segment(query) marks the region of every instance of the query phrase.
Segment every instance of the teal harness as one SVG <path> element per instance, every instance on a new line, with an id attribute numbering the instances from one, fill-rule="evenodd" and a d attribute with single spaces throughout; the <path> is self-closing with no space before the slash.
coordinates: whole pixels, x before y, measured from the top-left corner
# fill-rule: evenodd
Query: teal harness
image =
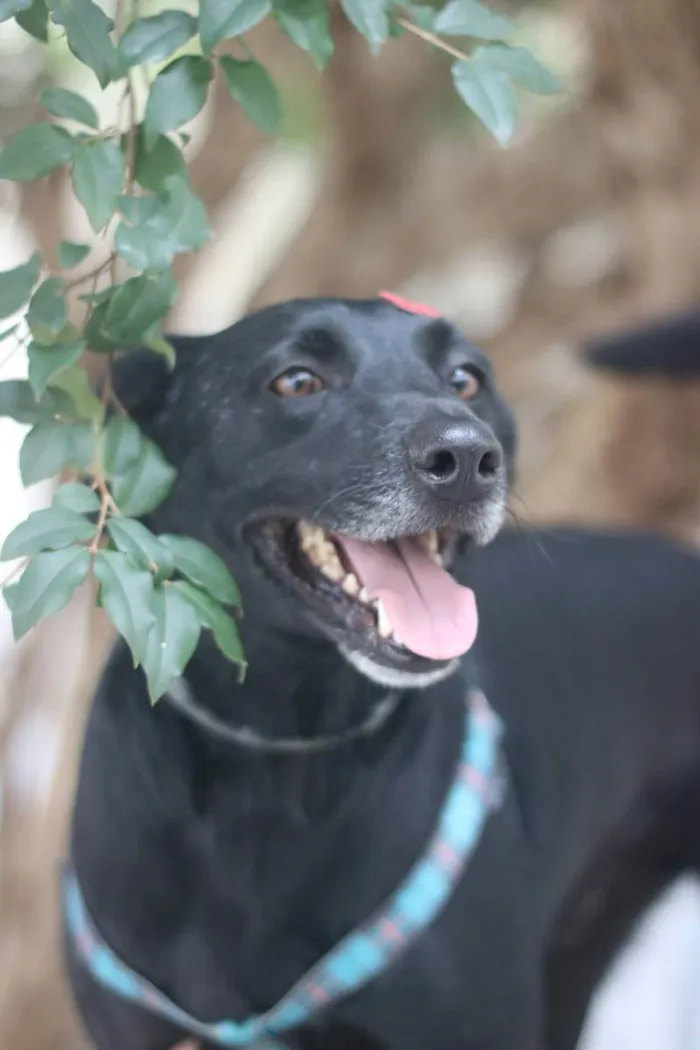
<path id="1" fill-rule="evenodd" d="M 296 983 L 276 1005 L 264 1013 L 239 1022 L 231 1020 L 205 1022 L 192 1017 L 115 955 L 98 933 L 88 913 L 76 876 L 69 870 L 64 881 L 64 904 L 67 927 L 79 956 L 95 980 L 114 993 L 170 1021 L 195 1036 L 227 1048 L 244 1047 L 253 1050 L 281 1050 L 285 1045 L 277 1037 L 308 1022 L 333 1002 L 353 994 L 385 970 L 435 921 L 462 875 L 478 843 L 489 813 L 500 803 L 500 722 L 481 692 L 475 688 L 467 693 L 461 754 L 434 833 L 424 853 L 379 912 L 349 934 Z"/>

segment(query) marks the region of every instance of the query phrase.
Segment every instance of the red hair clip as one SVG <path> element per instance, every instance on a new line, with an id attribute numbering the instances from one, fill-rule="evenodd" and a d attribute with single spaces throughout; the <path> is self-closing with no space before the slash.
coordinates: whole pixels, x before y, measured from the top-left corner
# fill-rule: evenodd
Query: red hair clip
<path id="1" fill-rule="evenodd" d="M 429 306 L 411 301 L 388 291 L 383 291 L 378 294 L 378 297 L 387 301 L 396 307 L 404 311 L 415 314 L 436 318 L 441 316 L 440 312 Z"/>

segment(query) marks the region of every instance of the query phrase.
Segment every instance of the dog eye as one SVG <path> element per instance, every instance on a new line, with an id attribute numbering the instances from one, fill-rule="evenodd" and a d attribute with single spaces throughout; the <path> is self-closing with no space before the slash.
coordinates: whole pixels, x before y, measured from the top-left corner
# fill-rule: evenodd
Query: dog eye
<path id="1" fill-rule="evenodd" d="M 457 394 L 464 400 L 471 400 L 478 394 L 481 388 L 481 381 L 479 376 L 466 365 L 459 365 L 451 373 L 449 377 L 449 382 Z"/>
<path id="2" fill-rule="evenodd" d="M 271 387 L 274 392 L 283 397 L 302 397 L 320 393 L 324 388 L 324 384 L 322 379 L 310 370 L 302 368 L 291 368 L 280 375 L 272 382 Z"/>

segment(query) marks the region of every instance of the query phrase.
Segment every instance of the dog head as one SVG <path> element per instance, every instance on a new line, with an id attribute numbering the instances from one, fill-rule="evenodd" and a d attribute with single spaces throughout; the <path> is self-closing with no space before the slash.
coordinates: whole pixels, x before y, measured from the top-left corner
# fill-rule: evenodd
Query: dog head
<path id="1" fill-rule="evenodd" d="M 117 363 L 114 387 L 128 410 L 179 471 L 173 492 L 148 523 L 157 531 L 181 532 L 208 542 L 222 554 L 242 588 L 247 629 L 265 627 L 330 639 L 355 666 L 383 685 L 421 685 L 444 676 L 473 642 L 477 621 L 473 593 L 455 581 L 450 571 L 460 544 L 485 544 L 495 536 L 504 519 L 515 446 L 514 420 L 495 389 L 488 360 L 444 319 L 412 312 L 387 300 L 353 301 L 327 299 L 285 302 L 247 317 L 226 331 L 209 337 L 175 339 L 177 363 L 171 374 L 162 359 L 144 351 L 126 355 Z"/>

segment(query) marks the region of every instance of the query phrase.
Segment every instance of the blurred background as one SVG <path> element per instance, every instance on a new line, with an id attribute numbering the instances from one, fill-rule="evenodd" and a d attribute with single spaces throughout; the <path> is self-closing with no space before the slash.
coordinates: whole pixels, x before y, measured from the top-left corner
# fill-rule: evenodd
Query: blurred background
<path id="1" fill-rule="evenodd" d="M 252 32 L 250 44 L 281 86 L 287 109 L 286 135 L 275 144 L 251 126 L 218 82 L 190 134 L 192 185 L 208 206 L 215 235 L 205 251 L 176 263 L 182 291 L 170 330 L 207 332 L 226 326 L 252 307 L 295 295 L 371 296 L 385 288 L 428 302 L 448 315 L 494 356 L 503 389 L 515 407 L 521 430 L 520 472 L 513 510 L 522 521 L 568 520 L 643 525 L 700 541 L 700 382 L 607 378 L 586 370 L 576 354 L 583 341 L 700 300 L 700 6 L 687 0 L 503 0 L 501 8 L 517 20 L 519 39 L 566 82 L 567 94 L 550 98 L 523 97 L 519 135 L 513 147 L 501 151 L 454 96 L 446 59 L 411 37 L 389 43 L 378 62 L 337 11 L 333 13 L 336 54 L 322 78 L 271 24 Z M 112 636 L 86 593 L 15 648 L 4 608 L 0 611 L 0 1049 L 75 1050 L 82 1045 L 62 983 L 57 949 L 55 888 L 86 705 Z M 653 911 L 599 995 L 585 1038 L 585 1050 L 698 1050 L 700 1046 L 700 892 L 684 881 Z M 82 76 L 60 39 L 44 49 L 11 23 L 0 25 L 0 142 L 37 116 L 36 96 L 49 79 L 85 92 L 108 119 L 114 119 L 118 98 Z M 35 244 L 52 260 L 60 238 L 94 239 L 62 173 L 28 185 L 0 184 L 0 270 L 22 263 Z M 23 429 L 0 419 L 0 540 L 29 511 L 48 502 L 51 486 L 22 490 L 16 461 Z M 0 378 L 24 375 L 27 361 L 0 346 Z M 144 0 L 140 13 L 155 13 L 159 4 Z"/>

